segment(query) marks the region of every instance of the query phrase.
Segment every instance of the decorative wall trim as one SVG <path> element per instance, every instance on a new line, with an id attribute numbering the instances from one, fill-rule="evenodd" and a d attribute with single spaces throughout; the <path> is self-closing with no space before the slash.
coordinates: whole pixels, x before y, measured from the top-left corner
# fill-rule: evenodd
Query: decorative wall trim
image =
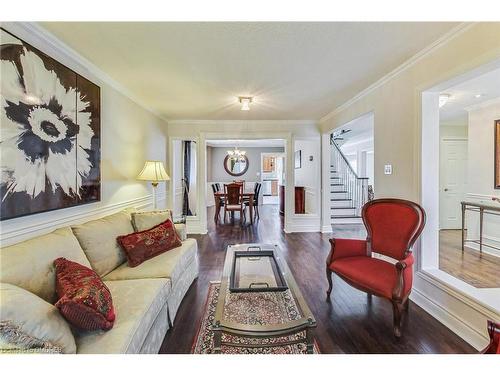
<path id="1" fill-rule="evenodd" d="M 371 93 L 414 65 L 425 57 L 441 47 L 473 26 L 476 23 L 468 23 L 464 22 L 449 31 L 434 42 L 426 47 L 399 66 L 354 96 L 350 99 L 339 106 L 332 111 L 321 118 L 320 117 L 319 123 L 323 123 L 344 110 L 357 101 Z"/>
<path id="2" fill-rule="evenodd" d="M 60 40 L 46 29 L 34 22 L 2 22 L 1 26 L 10 31 L 16 35 L 22 32 L 23 40 L 28 33 L 26 41 L 38 48 L 36 42 L 42 42 L 58 53 L 68 59 L 72 63 L 68 66 L 83 76 L 88 76 L 90 74 L 111 87 L 160 119 L 167 122 L 167 119 L 150 107 L 144 102 L 138 98 L 129 90 L 124 86 L 112 78 L 90 61 L 84 57 L 75 50 Z M 50 54 L 53 51 L 45 50 L 43 52 Z"/>
<path id="3" fill-rule="evenodd" d="M 477 349 L 481 349 L 487 344 L 488 340 L 486 329 L 486 322 L 488 318 L 496 321 L 500 321 L 500 316 L 499 312 L 462 293 L 430 274 L 424 271 L 418 271 L 415 275 L 415 282 L 410 299 L 425 310 L 435 318 Z"/>
<path id="4" fill-rule="evenodd" d="M 170 125 L 217 125 L 215 126 L 224 125 L 256 125 L 260 124 L 279 125 L 317 125 L 318 122 L 315 120 L 199 120 L 180 119 L 176 120 L 169 120 L 168 123 Z"/>
<path id="5" fill-rule="evenodd" d="M 433 317 L 450 329 L 456 334 L 474 347 L 479 350 L 485 347 L 485 343 L 486 337 L 471 327 L 463 320 L 459 317 L 449 312 L 447 309 L 436 303 L 434 299 L 429 298 L 423 293 L 416 289 L 413 289 L 410 299 Z"/>
<path id="6" fill-rule="evenodd" d="M 44 219 L 43 222 L 21 227 L 17 226 L 9 230 L 2 230 L 1 235 L 2 245 L 15 243 L 17 239 L 23 240 L 35 235 L 40 235 L 56 229 L 62 227 L 83 222 L 117 212 L 125 208 L 132 206 L 139 209 L 148 207 L 152 205 L 152 194 L 141 197 L 93 208 L 83 212 L 69 213 L 59 217 L 51 219 Z M 165 200 L 165 196 L 158 197 L 158 201 Z M 42 215 L 46 216 L 45 212 L 38 215 Z M 85 206 L 79 206 L 80 209 Z"/>
<path id="7" fill-rule="evenodd" d="M 333 231 L 332 226 L 330 225 L 323 225 L 321 228 L 321 233 L 332 233 Z"/>

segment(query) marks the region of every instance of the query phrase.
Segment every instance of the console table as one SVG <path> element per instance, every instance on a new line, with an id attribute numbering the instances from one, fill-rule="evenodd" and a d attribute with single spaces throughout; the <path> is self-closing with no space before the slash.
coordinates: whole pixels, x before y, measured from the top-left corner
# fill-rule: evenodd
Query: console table
<path id="1" fill-rule="evenodd" d="M 461 202 L 462 220 L 462 252 L 464 252 L 464 248 L 465 242 L 471 242 L 479 244 L 480 255 L 482 251 L 483 246 L 489 247 L 500 251 L 500 248 L 490 245 L 483 243 L 483 222 L 485 214 L 489 214 L 493 215 L 500 216 L 500 206 L 489 205 L 485 204 L 472 202 L 463 201 Z M 466 211 L 479 212 L 479 239 L 465 239 L 465 217 Z"/>

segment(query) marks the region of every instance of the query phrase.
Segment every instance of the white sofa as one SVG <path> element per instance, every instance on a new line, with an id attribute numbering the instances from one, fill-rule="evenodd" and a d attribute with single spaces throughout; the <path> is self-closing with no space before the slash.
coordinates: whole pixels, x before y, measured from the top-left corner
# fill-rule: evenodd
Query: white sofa
<path id="1" fill-rule="evenodd" d="M 40 340 L 49 339 L 59 342 L 63 353 L 158 353 L 164 337 L 174 320 L 180 304 L 189 287 L 198 275 L 197 240 L 186 238 L 185 227 L 181 224 L 176 224 L 176 229 L 181 236 L 182 246 L 166 252 L 145 262 L 134 268 L 128 266 L 124 255 L 116 241 L 116 236 L 134 232 L 129 209 L 115 214 L 77 226 L 61 228 L 54 232 L 0 249 L 0 321 L 21 320 L 20 329 L 26 328 Z M 57 309 L 52 304 L 56 303 L 55 276 L 53 262 L 59 256 L 93 268 L 101 277 L 110 290 L 116 315 L 114 326 L 110 331 L 80 332 L 71 328 L 74 344 L 68 335 L 61 339 L 58 335 L 63 335 L 65 320 L 61 319 Z M 36 311 L 42 304 L 44 308 L 35 316 L 29 317 L 31 305 Z M 59 329 L 59 333 L 49 332 Z"/>

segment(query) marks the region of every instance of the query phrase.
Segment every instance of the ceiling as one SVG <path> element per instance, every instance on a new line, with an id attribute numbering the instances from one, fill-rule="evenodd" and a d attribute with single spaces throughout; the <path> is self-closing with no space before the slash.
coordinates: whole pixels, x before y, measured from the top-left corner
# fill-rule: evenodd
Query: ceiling
<path id="1" fill-rule="evenodd" d="M 461 125 L 467 125 L 468 117 L 468 113 L 466 109 L 471 106 L 500 97 L 500 69 L 496 69 L 487 73 L 480 75 L 475 78 L 471 79 L 445 90 L 441 93 L 451 94 L 450 98 L 444 106 L 440 108 L 440 120 L 447 123 Z M 474 96 L 479 94 L 482 96 L 478 98 Z"/>
<path id="2" fill-rule="evenodd" d="M 251 147 L 284 147 L 284 139 L 259 139 L 257 140 L 207 140 L 207 145 L 213 147 L 238 147 L 242 148 Z"/>
<path id="3" fill-rule="evenodd" d="M 300 22 L 262 22 L 190 23 L 160 22 L 156 23 L 134 22 L 42 22 L 42 26 L 93 63 L 126 88 L 140 101 L 167 119 L 200 119 L 219 120 L 223 119 L 282 120 L 317 120 L 398 66 L 457 25 L 457 23 L 347 22 L 304 23 Z M 241 111 L 236 98 L 241 95 L 256 96 L 250 112 Z"/>

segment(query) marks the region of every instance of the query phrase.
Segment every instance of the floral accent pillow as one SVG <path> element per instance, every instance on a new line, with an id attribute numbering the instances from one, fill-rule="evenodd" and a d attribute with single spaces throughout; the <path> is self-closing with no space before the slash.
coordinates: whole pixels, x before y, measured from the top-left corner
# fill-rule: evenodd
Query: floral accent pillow
<path id="1" fill-rule="evenodd" d="M 173 222 L 169 218 L 167 220 L 153 227 L 153 228 L 130 234 L 117 237 L 118 242 L 126 254 L 128 261 L 129 267 L 135 267 L 145 261 L 174 248 L 181 246 L 182 244 L 181 240 L 175 229 Z"/>
<path id="2" fill-rule="evenodd" d="M 114 323 L 115 317 L 111 294 L 109 290 L 95 271 L 78 263 L 70 261 L 64 258 L 59 258 L 54 261 L 56 272 L 56 289 L 59 299 L 55 305 L 63 316 L 72 324 L 81 330 L 90 331 L 101 329 L 108 330 L 112 328 Z"/>

